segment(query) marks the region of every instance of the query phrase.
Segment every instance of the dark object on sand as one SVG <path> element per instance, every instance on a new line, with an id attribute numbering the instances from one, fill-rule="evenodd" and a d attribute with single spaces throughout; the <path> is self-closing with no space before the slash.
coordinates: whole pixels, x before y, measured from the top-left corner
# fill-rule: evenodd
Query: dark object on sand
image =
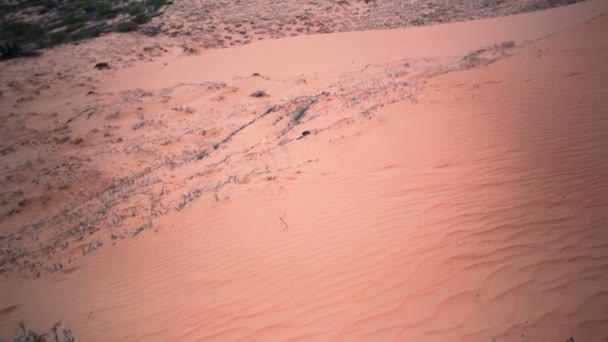
<path id="1" fill-rule="evenodd" d="M 305 136 L 310 135 L 311 132 L 307 130 L 306 130 L 302 132 L 302 136 L 304 137 Z"/>
<path id="2" fill-rule="evenodd" d="M 104 62 L 100 62 L 100 63 L 95 64 L 94 68 L 100 70 L 106 69 L 110 69 L 110 65 L 108 63 Z"/>
<path id="3" fill-rule="evenodd" d="M 249 96 L 253 97 L 262 97 L 267 96 L 266 92 L 262 90 L 257 90 L 259 91 L 256 91 Z"/>
<path id="4" fill-rule="evenodd" d="M 256 72 L 257 73 L 253 73 L 252 76 L 253 77 L 260 77 L 261 75 L 260 74 Z"/>

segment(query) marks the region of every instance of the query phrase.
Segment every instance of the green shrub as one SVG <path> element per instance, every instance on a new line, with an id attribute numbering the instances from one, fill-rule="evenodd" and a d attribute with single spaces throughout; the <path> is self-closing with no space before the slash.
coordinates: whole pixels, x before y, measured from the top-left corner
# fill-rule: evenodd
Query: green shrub
<path id="1" fill-rule="evenodd" d="M 102 32 L 99 28 L 95 27 L 89 27 L 91 28 L 83 29 L 83 30 L 76 33 L 71 36 L 72 40 L 79 40 L 96 37 L 100 35 Z"/>
<path id="2" fill-rule="evenodd" d="M 152 0 L 151 2 L 153 6 L 157 9 L 165 5 L 166 4 L 166 0 Z"/>
<path id="3" fill-rule="evenodd" d="M 14 12 L 17 8 L 17 6 L 12 4 L 0 4 L 0 17 Z"/>
<path id="4" fill-rule="evenodd" d="M 39 0 L 25 0 L 17 3 L 17 6 L 21 9 L 23 9 L 39 5 Z"/>
<path id="5" fill-rule="evenodd" d="M 103 17 L 112 17 L 112 18 L 116 16 L 116 13 L 114 9 L 110 3 L 106 2 L 102 2 L 98 4 L 97 5 L 95 11 L 96 14 Z"/>
<path id="6" fill-rule="evenodd" d="M 125 21 L 127 22 L 122 22 L 117 24 L 116 27 L 116 31 L 119 32 L 129 32 L 134 31 L 137 29 L 138 25 L 135 23 L 131 21 Z"/>
<path id="7" fill-rule="evenodd" d="M 63 22 L 64 25 L 71 25 L 86 22 L 87 20 L 87 18 L 83 16 L 79 15 L 70 14 L 65 17 L 62 22 Z"/>
<path id="8" fill-rule="evenodd" d="M 137 15 L 131 20 L 135 23 L 140 25 L 143 24 L 147 23 L 150 19 L 151 18 L 147 15 L 143 13 L 141 13 Z"/>
<path id="9" fill-rule="evenodd" d="M 94 12 L 96 8 L 96 4 L 92 1 L 88 0 L 80 0 L 82 1 L 77 1 L 73 3 L 73 7 L 79 10 L 81 10 L 85 12 L 90 13 Z"/>
<path id="10" fill-rule="evenodd" d="M 0 44 L 2 44 L 2 58 L 8 58 L 14 56 L 35 55 L 35 49 L 61 44 L 66 42 L 94 37 L 109 31 L 128 32 L 137 30 L 139 26 L 149 22 L 158 12 L 161 7 L 173 2 L 165 0 L 20 0 L 9 0 L 0 0 Z M 25 10 L 29 12 L 34 11 L 42 15 L 34 22 L 17 21 L 12 18 L 13 13 L 18 13 Z M 129 19 L 116 24 L 111 24 L 107 20 L 129 13 Z"/>
<path id="11" fill-rule="evenodd" d="M 37 24 L 29 23 L 25 22 L 15 21 L 16 22 L 5 23 L 2 28 L 2 32 L 0 33 L 0 37 L 5 38 L 21 38 L 25 40 L 28 40 L 36 38 L 44 32 L 41 26 Z"/>
<path id="12" fill-rule="evenodd" d="M 135 4 L 130 4 L 127 10 L 127 11 L 131 16 L 135 16 L 144 12 L 144 8 L 142 6 Z"/>
<path id="13" fill-rule="evenodd" d="M 4 59 L 13 58 L 17 57 L 21 55 L 21 49 L 19 43 L 15 42 L 17 41 L 10 41 L 0 42 L 0 59 Z"/>
<path id="14" fill-rule="evenodd" d="M 68 32 L 73 32 L 77 30 L 81 29 L 86 26 L 84 22 L 77 22 L 72 24 L 71 24 L 66 27 L 65 31 Z"/>
<path id="15" fill-rule="evenodd" d="M 52 9 L 57 7 L 58 5 L 57 1 L 53 0 L 45 0 L 43 1 L 42 1 L 41 5 L 47 9 Z"/>
<path id="16" fill-rule="evenodd" d="M 66 37 L 66 36 L 65 32 L 61 31 L 60 32 L 56 32 L 51 34 L 50 39 L 51 43 L 54 45 L 60 44 L 64 42 Z"/>

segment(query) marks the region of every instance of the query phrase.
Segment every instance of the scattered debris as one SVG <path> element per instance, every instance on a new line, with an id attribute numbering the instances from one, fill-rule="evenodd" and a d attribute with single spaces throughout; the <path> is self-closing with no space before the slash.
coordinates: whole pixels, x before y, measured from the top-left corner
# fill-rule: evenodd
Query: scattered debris
<path id="1" fill-rule="evenodd" d="M 133 231 L 132 236 L 133 237 L 137 236 L 139 234 L 145 230 L 149 229 L 153 227 L 153 225 L 151 221 L 149 221 L 149 222 L 138 227 Z"/>
<path id="2" fill-rule="evenodd" d="M 189 192 L 185 195 L 182 196 L 182 201 L 179 202 L 176 208 L 179 211 L 183 210 L 187 205 L 189 203 L 197 199 L 203 194 L 203 190 L 201 189 L 194 189 Z"/>
<path id="3" fill-rule="evenodd" d="M 75 342 L 75 339 L 72 334 L 71 329 L 67 328 L 64 328 L 61 330 L 62 334 L 59 334 L 59 329 L 63 323 L 61 321 L 57 321 L 49 330 L 48 332 L 38 333 L 32 330 L 27 329 L 24 321 L 20 321 L 18 324 L 19 330 L 18 335 L 14 337 L 14 342 L 44 342 L 48 341 L 63 342 Z"/>
<path id="4" fill-rule="evenodd" d="M 175 107 L 171 109 L 175 111 L 184 112 L 190 114 L 194 113 L 196 111 L 193 108 L 186 106 L 187 107 L 181 106 L 177 107 Z"/>
<path id="5" fill-rule="evenodd" d="M 145 122 L 143 121 L 141 121 L 137 123 L 132 126 L 132 129 L 135 130 L 136 130 L 144 126 L 145 124 Z"/>
<path id="6" fill-rule="evenodd" d="M 61 263 L 54 263 L 49 269 L 50 272 L 52 273 L 60 270 L 63 269 L 63 264 Z"/>
<path id="7" fill-rule="evenodd" d="M 310 106 L 306 105 L 308 106 L 304 106 L 297 109 L 293 116 L 292 121 L 295 125 L 296 124 L 304 117 Z"/>
<path id="8" fill-rule="evenodd" d="M 88 246 L 82 247 L 82 255 L 85 255 L 89 253 L 98 249 L 103 246 L 103 242 L 101 240 L 97 240 L 97 241 L 90 242 Z"/>
<path id="9" fill-rule="evenodd" d="M 206 150 L 204 150 L 200 152 L 195 156 L 196 161 L 197 160 L 201 160 L 209 155 L 208 151 Z"/>

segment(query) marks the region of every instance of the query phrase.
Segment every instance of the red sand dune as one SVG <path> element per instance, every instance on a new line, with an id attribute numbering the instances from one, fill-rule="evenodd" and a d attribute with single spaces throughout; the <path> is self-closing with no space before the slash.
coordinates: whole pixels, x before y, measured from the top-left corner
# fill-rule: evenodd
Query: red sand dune
<path id="1" fill-rule="evenodd" d="M 597 0 L 545 11 L 500 18 L 416 28 L 289 38 L 183 56 L 175 52 L 156 60 L 113 72 L 101 79 L 94 91 L 108 96 L 86 101 L 100 105 L 106 115 L 114 108 L 121 114 L 74 120 L 69 129 L 83 134 L 108 122 L 117 126 L 111 139 L 124 138 L 117 146 L 87 135 L 83 147 L 72 147 L 63 155 L 89 156 L 101 179 L 131 174 L 153 164 L 149 183 L 135 183 L 142 194 L 163 191 L 154 203 L 133 193 L 122 205 L 141 214 L 157 203 L 168 209 L 153 220 L 153 229 L 113 242 L 104 228 L 90 235 L 104 241 L 105 247 L 82 257 L 77 246 L 47 258 L 77 258 L 55 273 L 32 280 L 9 276 L 0 281 L 0 333 L 9 338 L 20 318 L 41 329 L 61 318 L 81 341 L 330 341 L 568 341 L 605 341 L 608 337 L 608 39 L 608 2 Z M 207 150 L 203 160 L 170 166 L 158 160 L 177 158 L 183 150 Z M 25 105 L 32 111 L 64 109 L 49 96 Z M 202 194 L 179 210 L 181 196 L 203 188 Z M 151 95 L 133 95 L 137 103 L 129 105 L 124 91 L 138 88 Z M 110 231 L 117 235 L 136 224 L 128 220 Z M 15 232 L 21 221 L 10 217 L 2 225 Z M 290 116 L 302 106 L 310 107 L 299 121 Z M 268 96 L 255 99 L 248 94 L 263 88 Z M 77 186 L 94 188 L 96 181 L 84 181 Z M 133 129 L 141 115 L 145 124 Z M 236 129 L 227 141 L 212 147 Z M 272 104 L 281 106 L 264 116 Z M 224 82 L 220 87 L 200 82 Z M 297 96 L 313 96 L 313 103 Z M 299 139 L 304 129 L 312 133 Z"/>

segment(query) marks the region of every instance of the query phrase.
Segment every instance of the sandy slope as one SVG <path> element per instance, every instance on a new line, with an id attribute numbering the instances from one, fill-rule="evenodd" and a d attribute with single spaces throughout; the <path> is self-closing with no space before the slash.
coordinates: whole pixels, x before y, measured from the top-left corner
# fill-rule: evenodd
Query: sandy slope
<path id="1" fill-rule="evenodd" d="M 604 341 L 608 336 L 608 119 L 608 43 L 602 33 L 608 31 L 607 2 L 592 1 L 548 11 L 481 21 L 411 29 L 290 38 L 183 57 L 177 50 L 151 62 L 109 73 L 91 88 L 61 88 L 30 101 L 1 104 L 20 115 L 3 116 L 4 135 L 16 141 L 3 158 L 6 210 L 8 214 L 11 186 L 36 180 L 21 196 L 28 196 L 26 204 L 2 219 L 3 278 L 0 282 L 0 336 L 11 337 L 18 319 L 26 319 L 32 327 L 44 328 L 60 318 L 84 341 L 297 340 L 542 341 Z M 254 99 L 248 94 L 263 88 L 270 96 Z M 74 103 L 66 104 L 57 98 L 68 94 Z M 294 118 L 301 108 L 308 108 L 301 119 Z"/>

